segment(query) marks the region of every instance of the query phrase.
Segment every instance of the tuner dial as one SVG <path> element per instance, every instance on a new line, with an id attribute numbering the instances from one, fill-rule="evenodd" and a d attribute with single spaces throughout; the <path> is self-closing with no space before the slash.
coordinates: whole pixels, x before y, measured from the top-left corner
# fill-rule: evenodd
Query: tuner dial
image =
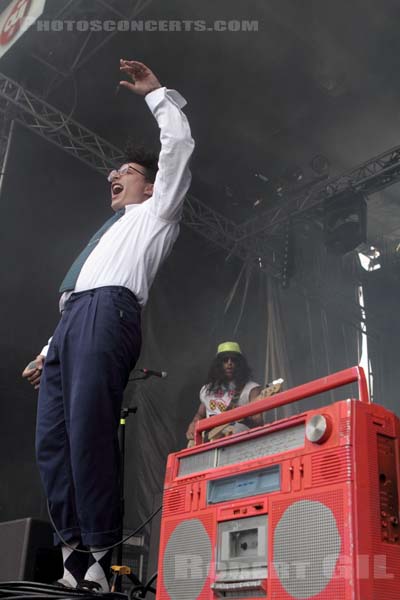
<path id="1" fill-rule="evenodd" d="M 330 422 L 328 418 L 321 414 L 317 414 L 310 418 L 306 425 L 306 436 L 307 440 L 313 443 L 321 443 L 325 441 L 329 437 L 331 429 Z"/>

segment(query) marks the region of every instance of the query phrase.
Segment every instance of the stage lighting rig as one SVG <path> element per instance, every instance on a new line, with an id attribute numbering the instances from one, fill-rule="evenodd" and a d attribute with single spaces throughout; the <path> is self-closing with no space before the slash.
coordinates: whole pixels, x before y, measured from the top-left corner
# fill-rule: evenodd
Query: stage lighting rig
<path id="1" fill-rule="evenodd" d="M 375 271 L 381 268 L 381 264 L 380 262 L 381 256 L 381 252 L 376 247 L 366 244 L 362 244 L 357 250 L 358 257 L 362 268 L 368 272 Z"/>
<path id="2" fill-rule="evenodd" d="M 318 175 L 327 175 L 329 172 L 330 167 L 330 163 L 328 159 L 324 155 L 320 154 L 314 156 L 311 160 L 310 165 L 311 169 Z"/>
<path id="3" fill-rule="evenodd" d="M 255 173 L 254 176 L 259 179 L 264 183 L 268 183 L 269 182 L 269 178 L 266 176 L 260 173 Z"/>
<path id="4" fill-rule="evenodd" d="M 325 243 L 328 249 L 337 255 L 346 254 L 355 249 L 361 244 L 366 242 L 367 224 L 367 205 L 363 194 L 349 191 L 336 198 L 333 201 L 329 199 L 324 202 L 324 215 L 323 222 Z"/>

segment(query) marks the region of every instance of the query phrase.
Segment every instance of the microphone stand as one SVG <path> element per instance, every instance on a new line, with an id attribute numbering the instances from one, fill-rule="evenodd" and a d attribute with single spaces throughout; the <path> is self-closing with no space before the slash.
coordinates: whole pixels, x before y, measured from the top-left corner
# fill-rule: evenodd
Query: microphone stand
<path id="1" fill-rule="evenodd" d="M 130 414 L 135 414 L 137 411 L 137 406 L 132 407 L 121 407 L 120 424 L 118 434 L 120 453 L 120 491 L 121 511 L 122 531 L 123 533 L 123 525 L 125 513 L 125 448 L 126 426 L 126 421 Z M 122 567 L 123 564 L 123 544 L 120 544 L 117 548 L 117 564 Z M 128 379 L 128 382 L 148 379 L 151 375 L 146 373 L 140 376 L 135 376 Z M 121 583 L 122 585 L 121 577 L 118 577 L 115 583 L 115 590 L 119 592 L 121 591 Z M 138 579 L 133 576 L 137 583 L 141 583 Z"/>
<path id="2" fill-rule="evenodd" d="M 121 520 L 123 525 L 125 513 L 125 486 L 124 482 L 125 478 L 125 454 L 126 420 L 130 414 L 135 414 L 137 411 L 137 407 L 128 408 L 126 407 L 121 408 L 120 425 L 118 433 L 120 453 L 120 489 L 121 511 Z M 123 563 L 123 544 L 120 544 L 117 548 L 117 564 L 121 566 Z"/>

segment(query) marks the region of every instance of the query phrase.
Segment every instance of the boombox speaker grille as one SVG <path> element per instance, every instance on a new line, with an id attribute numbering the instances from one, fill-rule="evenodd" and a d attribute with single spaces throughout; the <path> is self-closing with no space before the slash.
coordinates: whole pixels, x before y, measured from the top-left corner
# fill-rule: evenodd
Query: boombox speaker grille
<path id="1" fill-rule="evenodd" d="M 274 568 L 282 586 L 290 596 L 296 599 L 309 599 L 323 591 L 333 577 L 341 546 L 341 538 L 334 515 L 329 507 L 318 501 L 302 500 L 294 503 L 287 508 L 281 517 L 275 529 L 273 538 Z"/>
<path id="2" fill-rule="evenodd" d="M 163 561 L 163 582 L 171 600 L 196 600 L 201 592 L 207 578 L 212 556 L 211 542 L 203 523 L 197 519 L 190 519 L 180 523 L 175 529 L 170 537 L 165 549 Z"/>

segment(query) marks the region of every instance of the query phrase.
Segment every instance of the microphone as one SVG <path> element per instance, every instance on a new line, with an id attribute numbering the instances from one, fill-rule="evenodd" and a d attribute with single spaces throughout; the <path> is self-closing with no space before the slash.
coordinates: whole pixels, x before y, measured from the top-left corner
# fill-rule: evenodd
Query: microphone
<path id="1" fill-rule="evenodd" d="M 166 378 L 168 375 L 169 374 L 165 371 L 158 371 L 150 369 L 144 368 L 138 370 L 143 373 L 147 377 L 153 376 L 161 378 Z"/>

